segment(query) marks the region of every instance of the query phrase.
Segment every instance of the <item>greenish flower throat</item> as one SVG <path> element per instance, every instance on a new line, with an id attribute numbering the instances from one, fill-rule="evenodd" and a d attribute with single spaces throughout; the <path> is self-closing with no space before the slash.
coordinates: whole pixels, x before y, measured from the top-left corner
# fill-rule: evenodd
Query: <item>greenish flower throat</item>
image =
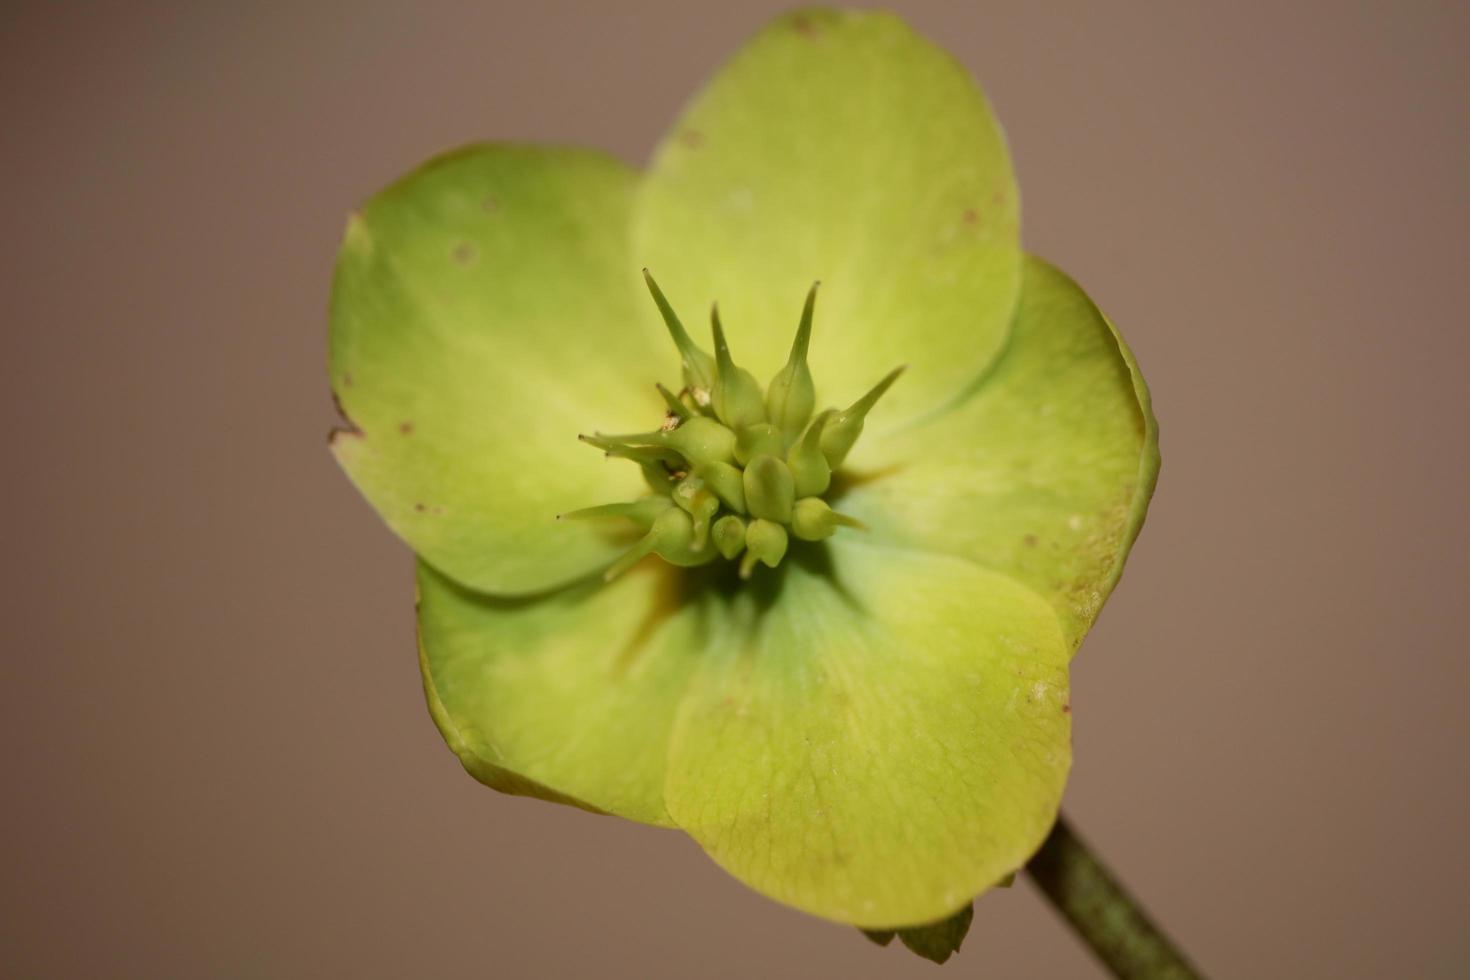
<path id="1" fill-rule="evenodd" d="M 734 364 L 716 306 L 712 310 L 713 357 L 695 343 L 647 270 L 643 272 L 647 285 L 682 359 L 684 386 L 678 393 L 658 384 L 667 412 L 662 426 L 651 432 L 623 435 L 587 434 L 578 438 L 611 456 L 631 460 L 641 468 L 652 493 L 638 500 L 590 507 L 559 515 L 559 519 L 628 519 L 645 530 L 645 536 L 606 570 L 604 578 L 611 580 L 651 553 L 679 566 L 699 566 L 720 557 L 740 561 L 740 576 L 748 579 L 759 562 L 775 568 L 785 556 L 791 536 L 807 541 L 822 541 L 842 527 L 863 527 L 857 520 L 834 511 L 823 499 L 838 468 L 861 435 L 866 416 L 904 369 L 894 369 L 848 408 L 814 413 L 817 393 L 807 359 L 818 283 L 808 293 L 788 360 L 763 391 L 755 376 Z"/>

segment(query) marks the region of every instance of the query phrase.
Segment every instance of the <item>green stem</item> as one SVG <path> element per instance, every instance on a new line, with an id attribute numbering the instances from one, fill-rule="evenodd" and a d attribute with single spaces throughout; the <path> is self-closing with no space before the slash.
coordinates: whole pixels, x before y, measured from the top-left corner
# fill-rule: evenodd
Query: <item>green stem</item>
<path id="1" fill-rule="evenodd" d="M 1047 839 L 1025 868 L 1037 885 L 1088 946 L 1119 980 L 1199 980 L 1200 975 L 1157 927 L 1148 918 L 1139 904 L 1132 898 L 1071 829 L 1064 818 L 1060 816 Z"/>

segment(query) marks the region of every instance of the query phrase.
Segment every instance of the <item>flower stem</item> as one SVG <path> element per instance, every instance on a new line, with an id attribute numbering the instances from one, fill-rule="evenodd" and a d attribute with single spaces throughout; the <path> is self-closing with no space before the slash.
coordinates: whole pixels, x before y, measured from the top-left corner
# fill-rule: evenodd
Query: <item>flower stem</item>
<path id="1" fill-rule="evenodd" d="M 1118 980 L 1199 980 L 1200 975 L 1163 933 L 1149 920 L 1140 905 L 1127 893 L 1082 840 L 1075 835 L 1064 817 L 1060 816 L 1048 837 L 1026 868 L 1035 884 Z"/>

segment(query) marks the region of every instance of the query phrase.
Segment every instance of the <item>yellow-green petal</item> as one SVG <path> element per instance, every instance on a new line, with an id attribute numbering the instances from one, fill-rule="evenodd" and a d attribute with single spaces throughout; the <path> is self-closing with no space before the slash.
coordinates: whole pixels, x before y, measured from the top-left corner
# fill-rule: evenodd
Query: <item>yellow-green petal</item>
<path id="1" fill-rule="evenodd" d="M 810 547 L 783 563 L 777 601 L 766 605 L 758 589 L 742 590 L 720 611 L 701 656 L 702 664 L 679 710 L 668 769 L 667 806 L 674 820 L 736 877 L 777 900 L 829 919 L 875 929 L 942 920 L 1026 861 L 1043 839 L 1057 811 L 1070 760 L 1067 647 L 1053 611 L 1042 599 L 1013 581 L 956 557 L 833 541 L 830 550 Z"/>
<path id="2" fill-rule="evenodd" d="M 546 597 L 526 599 L 488 597 L 469 591 L 421 562 L 418 575 L 421 666 L 432 713 L 444 737 L 472 775 L 499 791 L 543 797 L 658 825 L 670 824 L 663 800 L 668 740 L 680 698 L 706 637 L 698 606 L 686 605 L 679 568 L 649 560 L 611 583 L 581 584 Z"/>
<path id="3" fill-rule="evenodd" d="M 964 557 L 1025 584 L 1052 602 L 1075 650 L 1118 579 L 1153 492 L 1159 465 L 1157 430 L 1144 380 L 1122 337 L 1077 285 L 1045 261 L 1028 259 L 1017 316 L 1006 351 L 965 402 L 951 412 L 886 439 L 865 438 L 848 462 L 853 489 L 836 506 L 869 525 L 874 539 Z"/>
<path id="4" fill-rule="evenodd" d="M 557 513 L 640 495 L 643 485 L 637 466 L 605 460 L 576 437 L 595 428 L 632 431 L 649 427 L 663 412 L 646 365 L 663 353 L 664 344 L 636 302 L 637 265 L 628 252 L 626 236 L 635 175 L 621 163 L 595 153 L 521 146 L 478 146 L 435 159 L 374 197 L 350 220 L 337 265 L 331 304 L 330 367 L 333 390 L 350 425 L 333 435 L 332 450 L 352 480 L 390 526 L 426 561 L 477 589 L 504 594 L 532 593 L 570 581 L 605 565 L 628 544 L 630 530 L 599 522 L 556 522 Z"/>
<path id="5" fill-rule="evenodd" d="M 689 106 L 663 143 L 642 189 L 634 224 L 635 253 L 654 271 L 675 308 L 693 313 L 718 300 L 724 324 L 745 365 L 764 381 L 784 365 L 810 284 L 822 280 L 822 298 L 812 334 L 810 355 L 820 404 L 848 404 L 897 364 L 910 364 L 910 373 L 874 417 L 875 432 L 951 398 L 989 362 L 1004 341 L 1020 277 L 1017 193 L 1004 139 L 977 84 L 963 67 L 890 14 L 807 9 L 781 17 L 736 54 Z"/>

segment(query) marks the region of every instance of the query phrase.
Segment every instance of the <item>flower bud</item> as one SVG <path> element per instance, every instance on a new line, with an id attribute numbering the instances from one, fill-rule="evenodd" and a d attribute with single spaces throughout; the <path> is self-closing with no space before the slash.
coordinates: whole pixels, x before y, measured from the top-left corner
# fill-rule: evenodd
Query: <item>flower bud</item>
<path id="1" fill-rule="evenodd" d="M 727 560 L 733 559 L 744 549 L 747 532 L 746 523 L 737 516 L 728 514 L 721 517 L 714 523 L 711 534 L 715 548 Z"/>
<path id="2" fill-rule="evenodd" d="M 758 519 L 750 523 L 746 533 L 746 553 L 741 563 L 740 576 L 744 579 L 749 579 L 757 560 L 773 568 L 779 564 L 786 552 L 789 540 L 786 530 L 779 524 L 765 519 Z"/>
<path id="3" fill-rule="evenodd" d="M 780 430 L 770 423 L 759 423 L 738 429 L 735 450 L 735 460 L 742 466 L 748 464 L 751 459 L 758 455 L 767 454 L 780 457 L 784 451 L 785 444 Z"/>
<path id="4" fill-rule="evenodd" d="M 783 524 L 790 521 L 795 498 L 794 483 L 791 471 L 783 461 L 771 455 L 760 455 L 751 460 L 745 470 L 743 479 L 747 509 L 752 516 Z"/>
<path id="5" fill-rule="evenodd" d="M 694 470 L 704 481 L 711 491 L 730 508 L 739 513 L 745 513 L 746 505 L 742 471 L 729 463 L 721 462 L 711 462 L 697 465 Z"/>
<path id="6" fill-rule="evenodd" d="M 672 494 L 673 502 L 686 511 L 692 517 L 693 539 L 692 544 L 696 549 L 704 547 L 708 534 L 710 522 L 719 508 L 719 500 L 705 485 L 703 479 L 696 475 L 691 475 L 680 481 L 676 486 Z"/>

